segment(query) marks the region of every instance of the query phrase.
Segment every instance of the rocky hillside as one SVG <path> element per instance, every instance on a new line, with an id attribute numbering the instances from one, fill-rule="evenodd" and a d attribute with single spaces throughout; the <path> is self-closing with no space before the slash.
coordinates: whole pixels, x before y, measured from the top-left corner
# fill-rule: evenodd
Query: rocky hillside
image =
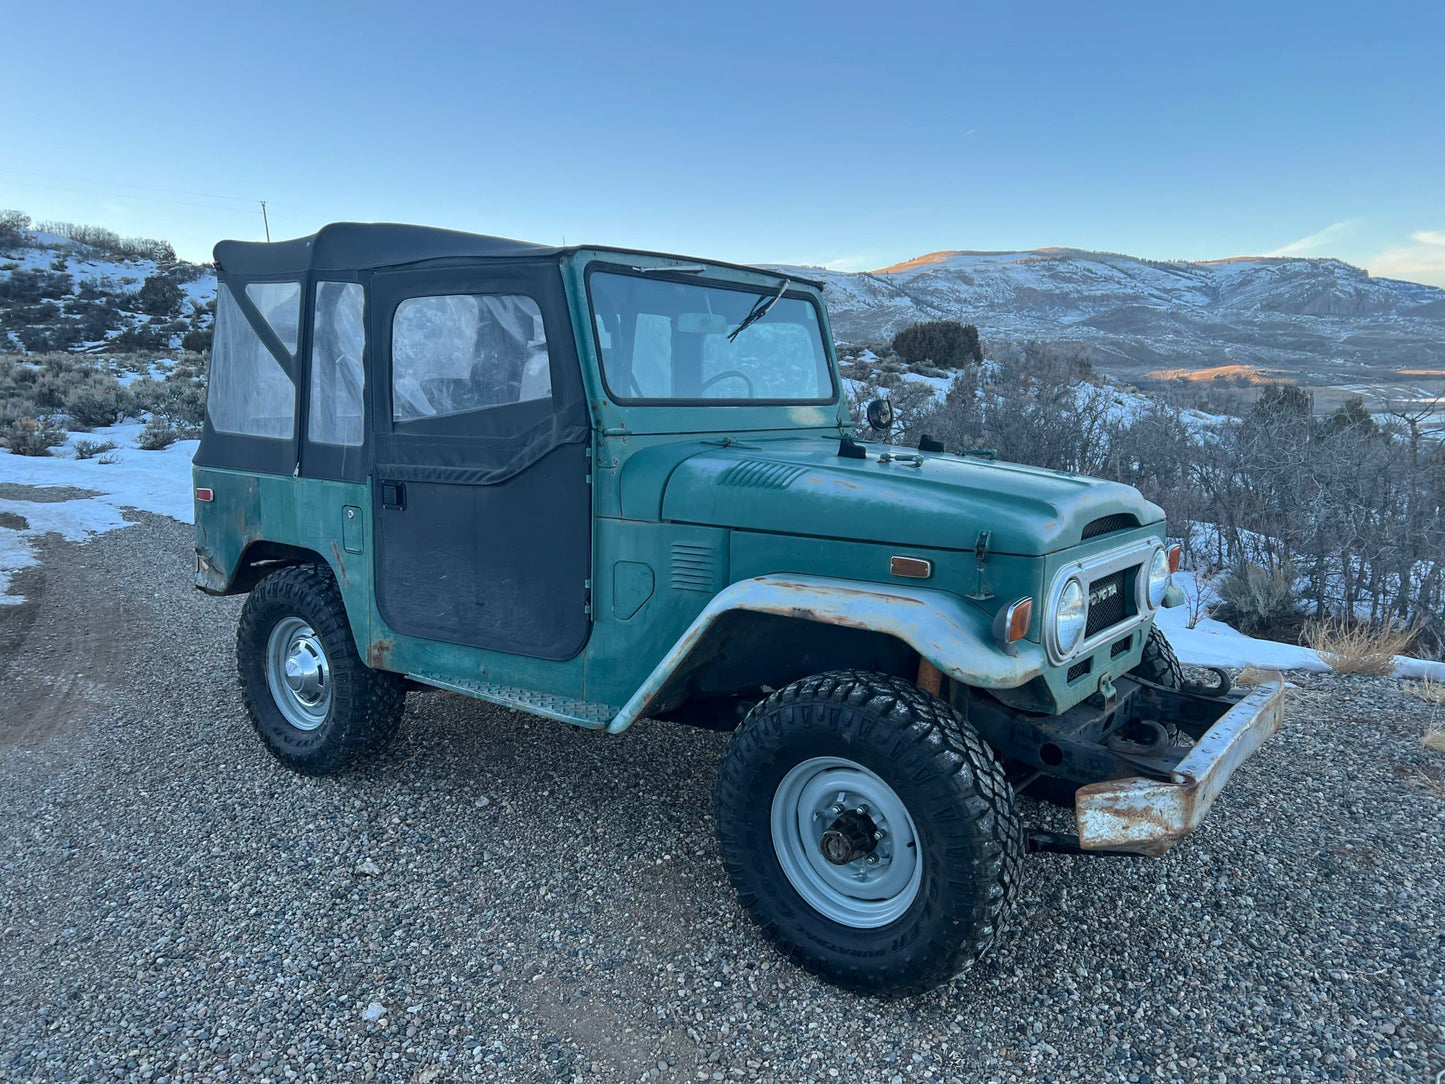
<path id="1" fill-rule="evenodd" d="M 1339 260 L 1261 257 L 1199 262 L 1153 262 L 1116 254 L 1045 248 L 1026 252 L 938 252 L 873 272 L 851 274 L 799 267 L 796 272 L 824 280 L 835 334 L 847 341 L 884 340 L 909 324 L 926 319 L 961 319 L 977 325 L 986 339 L 1077 342 L 1098 364 L 1123 370 L 1176 366 L 1200 368 L 1234 364 L 1294 370 L 1327 364 L 1439 369 L 1445 362 L 1445 289 L 1372 276 Z"/>

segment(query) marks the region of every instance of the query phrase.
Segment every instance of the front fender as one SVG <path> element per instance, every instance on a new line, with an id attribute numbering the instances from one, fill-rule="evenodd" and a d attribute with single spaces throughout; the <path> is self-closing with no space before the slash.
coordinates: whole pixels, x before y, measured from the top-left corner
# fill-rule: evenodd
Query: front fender
<path id="1" fill-rule="evenodd" d="M 608 731 L 617 734 L 645 715 L 669 678 L 695 651 L 706 632 L 725 613 L 742 610 L 884 633 L 903 641 L 946 675 L 970 686 L 1001 689 L 1018 688 L 1043 672 L 1047 664 L 1042 646 L 1026 641 L 1017 642 L 1017 655 L 1005 654 L 991 636 L 991 618 L 957 596 L 935 590 L 799 575 L 769 575 L 731 583 L 712 599 L 608 725 Z"/>

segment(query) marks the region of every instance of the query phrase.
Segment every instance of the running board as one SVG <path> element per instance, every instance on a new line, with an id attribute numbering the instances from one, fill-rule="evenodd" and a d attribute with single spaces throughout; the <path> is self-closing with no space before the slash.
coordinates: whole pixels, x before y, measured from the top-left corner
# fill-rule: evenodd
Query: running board
<path id="1" fill-rule="evenodd" d="M 540 693 L 525 689 L 463 678 L 448 678 L 423 672 L 413 672 L 406 675 L 410 679 L 442 690 L 449 691 L 521 711 L 569 723 L 588 729 L 603 729 L 618 713 L 618 708 L 600 703 Z"/>

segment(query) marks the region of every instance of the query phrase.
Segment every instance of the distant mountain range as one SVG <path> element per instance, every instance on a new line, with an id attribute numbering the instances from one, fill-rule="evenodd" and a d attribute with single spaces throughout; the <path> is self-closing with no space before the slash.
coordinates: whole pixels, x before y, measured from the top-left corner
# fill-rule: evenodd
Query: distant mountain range
<path id="1" fill-rule="evenodd" d="M 1204 368 L 1236 364 L 1295 371 L 1313 368 L 1439 368 L 1445 365 L 1445 290 L 1421 284 L 1371 277 L 1366 271 L 1334 259 L 1256 257 L 1199 262 L 1158 262 L 1110 253 L 1056 248 L 1014 252 L 939 251 L 873 272 L 847 273 L 811 268 L 778 268 L 823 281 L 835 336 L 842 341 L 886 341 L 905 326 L 922 320 L 957 319 L 978 325 L 984 340 L 1075 342 L 1097 365 L 1123 371 L 1168 367 Z"/>
<path id="2" fill-rule="evenodd" d="M 879 342 L 919 320 L 956 319 L 977 325 L 986 344 L 1031 340 L 1073 343 L 1101 369 L 1126 377 L 1154 369 L 1204 369 L 1239 365 L 1313 375 L 1326 385 L 1385 378 L 1394 372 L 1445 370 L 1445 289 L 1378 277 L 1338 260 L 1264 257 L 1198 262 L 1157 262 L 1109 253 L 1056 248 L 1013 252 L 939 251 L 873 272 L 848 273 L 812 268 L 777 268 L 823 281 L 835 336 L 846 342 Z M 210 268 L 121 251 L 28 229 L 19 239 L 0 246 L 0 349 L 86 349 L 178 347 L 187 332 L 208 329 L 216 282 Z M 165 278 L 180 286 L 174 305 L 147 305 L 146 280 Z"/>

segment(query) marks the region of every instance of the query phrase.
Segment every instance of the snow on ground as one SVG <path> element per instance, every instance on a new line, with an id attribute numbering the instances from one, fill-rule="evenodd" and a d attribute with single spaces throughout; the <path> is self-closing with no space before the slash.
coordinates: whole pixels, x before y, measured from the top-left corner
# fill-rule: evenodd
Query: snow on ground
<path id="1" fill-rule="evenodd" d="M 1259 639 L 1246 635 L 1228 625 L 1207 616 L 1200 616 L 1194 628 L 1189 628 L 1191 606 L 1179 606 L 1159 611 L 1156 621 L 1182 662 L 1190 665 L 1241 668 L 1252 666 L 1266 670 L 1301 670 L 1326 673 L 1332 669 L 1313 649 L 1297 645 Z M 1437 680 L 1445 680 L 1445 663 L 1396 656 L 1394 676 L 1417 679 L 1428 676 Z M 1183 572 L 1175 574 L 1175 582 L 1191 600 L 1197 597 L 1198 588 L 1191 573 Z"/>
<path id="2" fill-rule="evenodd" d="M 162 451 L 144 451 L 135 446 L 143 424 L 131 422 L 70 435 L 65 446 L 52 449 L 51 457 L 25 457 L 0 449 L 0 482 L 41 487 L 72 487 L 93 492 L 94 496 L 58 501 L 0 499 L 0 604 L 16 604 L 22 597 L 9 593 L 12 574 L 37 562 L 31 542 L 53 531 L 69 541 L 83 542 L 99 533 L 128 526 L 120 511 L 126 507 L 166 515 L 186 523 L 193 522 L 191 463 L 198 441 L 181 441 Z M 105 458 L 116 457 L 116 462 L 101 462 L 100 457 L 77 461 L 74 450 L 77 440 L 113 441 L 118 447 Z M 23 519 L 25 527 L 9 526 L 14 515 Z"/>

